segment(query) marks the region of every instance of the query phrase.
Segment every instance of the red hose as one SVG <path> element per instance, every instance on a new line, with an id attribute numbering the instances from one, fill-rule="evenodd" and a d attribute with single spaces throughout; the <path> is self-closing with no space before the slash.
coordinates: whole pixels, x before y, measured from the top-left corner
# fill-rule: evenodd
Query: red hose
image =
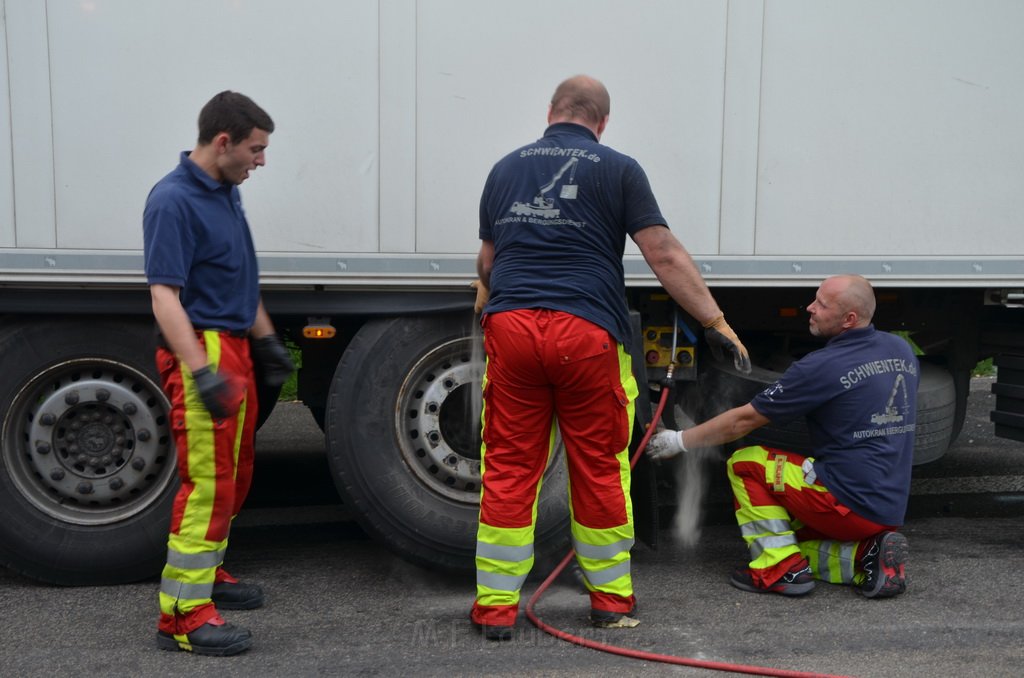
<path id="1" fill-rule="evenodd" d="M 559 576 L 575 555 L 574 550 L 570 549 L 560 563 L 543 582 L 529 600 L 526 606 L 526 615 L 537 628 L 559 639 L 584 647 L 636 659 L 722 671 L 766 676 L 803 677 L 816 676 L 826 678 L 839 678 L 828 674 L 810 673 L 739 664 L 711 661 L 649 652 L 611 645 L 587 639 L 561 630 L 547 624 L 538 617 L 534 610 L 535 605 L 553 581 Z M 631 469 L 636 465 L 656 429 L 656 423 L 660 420 L 666 404 L 670 389 L 664 388 L 652 421 L 631 460 Z"/>

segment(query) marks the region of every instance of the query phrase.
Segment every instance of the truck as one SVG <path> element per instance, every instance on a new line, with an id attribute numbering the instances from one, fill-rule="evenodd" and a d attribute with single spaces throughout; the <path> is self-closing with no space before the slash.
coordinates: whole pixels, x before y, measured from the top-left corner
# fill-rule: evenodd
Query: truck
<path id="1" fill-rule="evenodd" d="M 479 195 L 489 168 L 500 156 L 542 134 L 549 95 L 563 78 L 583 72 L 603 80 L 613 97 L 610 123 L 601 141 L 640 160 L 671 228 L 687 246 L 729 321 L 751 352 L 755 370 L 745 375 L 709 358 L 697 324 L 676 309 L 631 242 L 624 257 L 628 300 L 637 333 L 631 352 L 641 388 L 637 434 L 650 422 L 653 396 L 672 394 L 662 422 L 707 417 L 770 384 L 793 359 L 814 348 L 803 311 L 823 278 L 836 273 L 864 274 L 877 289 L 877 327 L 902 333 L 917 347 L 922 365 L 915 464 L 940 458 L 963 425 L 972 367 L 988 357 L 997 363 L 995 426 L 999 435 L 1024 440 L 1024 208 L 1023 43 L 1024 5 L 1015 1 L 617 0 L 301 0 L 1 0 L 0 73 L 0 424 L 0 562 L 36 580 L 68 585 L 115 583 L 153 576 L 163 563 L 169 513 L 178 478 L 166 402 L 155 373 L 153 323 L 142 258 L 141 212 L 148 191 L 194 143 L 197 110 L 216 92 L 229 88 L 251 96 L 276 120 L 265 166 L 243 185 L 243 201 L 258 249 L 264 304 L 301 363 L 296 392 L 324 430 L 326 455 L 342 500 L 366 531 L 405 558 L 430 567 L 472 568 L 480 485 L 479 384 L 483 362 L 473 302 Z M 558 453 L 547 473 L 537 537 L 542 552 L 566 543 L 565 473 Z M 672 474 L 641 461 L 632 483 L 638 533 L 650 536 Z M 807 432 L 768 426 L 747 439 L 799 448 Z M 260 391 L 260 412 L 269 414 L 277 393 Z"/>

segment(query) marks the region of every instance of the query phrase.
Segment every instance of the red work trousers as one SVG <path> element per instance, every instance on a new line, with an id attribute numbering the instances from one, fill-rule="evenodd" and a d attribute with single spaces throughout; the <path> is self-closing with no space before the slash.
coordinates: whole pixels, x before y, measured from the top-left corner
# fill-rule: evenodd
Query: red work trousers
<path id="1" fill-rule="evenodd" d="M 844 505 L 818 481 L 807 482 L 806 458 L 794 453 L 758 446 L 739 449 L 727 460 L 728 473 L 734 496 L 737 522 L 750 551 L 750 573 L 756 585 L 768 588 L 789 571 L 803 567 L 809 562 L 816 578 L 833 583 L 852 584 L 860 573 L 857 565 L 869 539 L 878 533 L 896 527 L 878 524 L 860 516 Z"/>
<path id="2" fill-rule="evenodd" d="M 158 348 L 156 358 L 164 389 L 171 403 L 171 424 L 175 441 L 181 486 L 174 501 L 168 540 L 168 557 L 161 580 L 159 629 L 171 634 L 187 634 L 218 615 L 210 596 L 226 550 L 231 521 L 241 508 L 251 485 L 253 467 L 254 439 L 257 410 L 256 391 L 248 339 L 209 330 L 197 333 L 216 372 L 231 383 L 237 395 L 238 414 L 222 419 L 214 419 L 204 405 L 188 368 L 168 348 Z"/>
<path id="3" fill-rule="evenodd" d="M 517 613 L 520 589 L 533 563 L 533 540 L 540 484 L 552 453 L 555 420 L 564 443 L 569 476 L 573 542 L 594 609 L 628 613 L 634 605 L 628 558 L 634 535 L 629 490 L 630 475 L 628 453 L 637 388 L 628 354 L 605 329 L 571 314 L 543 309 L 526 309 L 489 314 L 484 320 L 487 361 L 483 392 L 482 494 L 477 552 L 477 596 L 472 615 L 477 624 L 512 625 Z"/>

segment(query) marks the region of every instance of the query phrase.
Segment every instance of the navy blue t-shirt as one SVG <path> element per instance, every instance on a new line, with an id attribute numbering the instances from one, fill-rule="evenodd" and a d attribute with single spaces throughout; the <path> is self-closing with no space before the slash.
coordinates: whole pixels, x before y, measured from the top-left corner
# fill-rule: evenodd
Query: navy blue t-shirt
<path id="1" fill-rule="evenodd" d="M 490 297 L 484 313 L 529 308 L 543 308 L 568 312 L 605 328 L 619 342 L 627 345 L 630 333 L 622 264 L 626 236 L 650 226 L 665 224 L 645 173 L 635 160 L 599 143 L 590 129 L 573 123 L 557 123 L 549 127 L 542 138 L 507 155 L 494 166 L 487 179 L 480 204 L 480 239 L 494 243 L 495 255 L 490 281 Z"/>
<path id="2" fill-rule="evenodd" d="M 778 381 L 750 401 L 755 410 L 773 422 L 783 424 L 801 416 L 806 416 L 818 480 L 842 503 L 863 517 L 884 525 L 900 526 L 904 518 L 909 492 L 916 420 L 916 398 L 919 376 L 918 362 L 907 342 L 894 335 L 878 331 L 871 325 L 865 328 L 849 330 L 831 339 L 822 349 L 812 352 L 790 366 Z"/>
<path id="3" fill-rule="evenodd" d="M 187 152 L 182 152 L 179 165 L 155 185 L 147 199 L 143 216 L 145 273 L 150 284 L 164 284 L 181 288 L 180 300 L 195 328 L 241 331 L 250 329 L 254 323 L 259 301 L 258 267 L 250 230 L 242 209 L 240 194 L 236 185 L 217 182 L 190 159 Z"/>

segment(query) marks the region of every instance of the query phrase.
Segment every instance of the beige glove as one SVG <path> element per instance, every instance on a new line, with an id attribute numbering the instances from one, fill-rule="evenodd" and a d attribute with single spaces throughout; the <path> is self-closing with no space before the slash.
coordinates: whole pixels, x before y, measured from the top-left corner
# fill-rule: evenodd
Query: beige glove
<path id="1" fill-rule="evenodd" d="M 479 280 L 475 280 L 469 285 L 476 290 L 476 298 L 474 306 L 474 310 L 476 314 L 480 314 L 489 299 L 489 289 Z"/>
<path id="2" fill-rule="evenodd" d="M 751 372 L 751 363 L 748 352 L 735 333 L 725 320 L 722 314 L 710 321 L 703 324 L 705 331 L 705 337 L 715 359 L 721 361 L 724 357 L 724 352 L 727 351 L 732 354 L 735 368 L 745 374 Z"/>

